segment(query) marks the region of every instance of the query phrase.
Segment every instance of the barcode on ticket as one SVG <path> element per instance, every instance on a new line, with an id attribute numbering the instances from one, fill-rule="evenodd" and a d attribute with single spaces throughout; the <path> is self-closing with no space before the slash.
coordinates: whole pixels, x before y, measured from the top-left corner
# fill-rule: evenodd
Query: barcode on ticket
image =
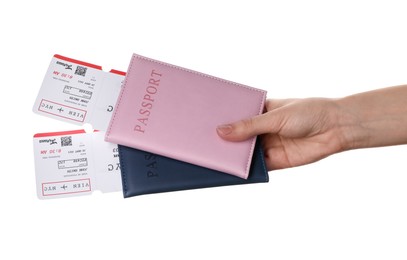
<path id="1" fill-rule="evenodd" d="M 61 146 L 63 147 L 68 146 L 72 146 L 72 137 L 70 136 L 65 136 L 61 137 Z"/>
<path id="2" fill-rule="evenodd" d="M 82 66 L 80 66 L 78 65 L 75 71 L 75 74 L 81 76 L 85 76 L 86 74 L 87 68 Z"/>

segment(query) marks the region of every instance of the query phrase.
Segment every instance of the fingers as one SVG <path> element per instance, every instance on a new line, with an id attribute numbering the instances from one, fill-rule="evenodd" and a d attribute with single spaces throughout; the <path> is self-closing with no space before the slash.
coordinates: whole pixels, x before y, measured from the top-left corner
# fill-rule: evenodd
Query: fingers
<path id="1" fill-rule="evenodd" d="M 284 117 L 283 113 L 279 112 L 279 109 L 296 100 L 294 99 L 270 99 L 266 101 L 265 107 L 266 113 L 251 118 L 228 124 L 219 126 L 217 128 L 217 132 L 220 137 L 226 140 L 231 141 L 243 141 L 248 139 L 254 136 L 267 133 L 278 133 L 281 128 Z"/>
<path id="2" fill-rule="evenodd" d="M 217 128 L 217 132 L 220 137 L 226 140 L 231 141 L 243 141 L 248 139 L 254 136 L 266 133 L 271 133 L 279 129 L 273 129 L 274 121 L 272 119 L 273 116 L 271 112 L 264 114 L 260 115 L 233 123 L 219 126 Z"/>

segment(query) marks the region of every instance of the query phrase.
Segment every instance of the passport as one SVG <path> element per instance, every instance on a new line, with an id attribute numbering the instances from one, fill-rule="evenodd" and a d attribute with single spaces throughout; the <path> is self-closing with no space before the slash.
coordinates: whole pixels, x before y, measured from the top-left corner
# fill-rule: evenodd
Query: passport
<path id="1" fill-rule="evenodd" d="M 121 170 L 123 193 L 125 198 L 139 195 L 164 192 L 194 189 L 232 185 L 257 183 L 268 182 L 269 178 L 264 161 L 264 156 L 259 142 L 255 148 L 249 175 L 247 179 L 243 179 L 238 177 L 195 165 L 154 154 L 136 149 L 118 145 Z"/>
<path id="2" fill-rule="evenodd" d="M 216 132 L 216 126 L 255 116 L 262 113 L 266 96 L 266 91 L 258 89 L 152 59 L 134 54 L 131 60 L 127 73 L 105 136 L 106 141 L 133 148 L 236 176 L 244 179 L 248 179 L 255 143 L 257 137 L 241 142 L 228 142 L 221 139 Z"/>

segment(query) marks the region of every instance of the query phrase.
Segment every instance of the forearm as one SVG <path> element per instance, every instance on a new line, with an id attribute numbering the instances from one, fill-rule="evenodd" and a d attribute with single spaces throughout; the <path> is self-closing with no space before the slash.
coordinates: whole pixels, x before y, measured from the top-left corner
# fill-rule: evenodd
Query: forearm
<path id="1" fill-rule="evenodd" d="M 381 89 L 358 94 L 339 99 L 335 101 L 338 106 L 339 112 L 339 126 L 342 130 L 345 142 L 344 147 L 345 150 L 361 148 L 385 146 L 403 144 L 407 144 L 407 85 L 399 86 Z"/>

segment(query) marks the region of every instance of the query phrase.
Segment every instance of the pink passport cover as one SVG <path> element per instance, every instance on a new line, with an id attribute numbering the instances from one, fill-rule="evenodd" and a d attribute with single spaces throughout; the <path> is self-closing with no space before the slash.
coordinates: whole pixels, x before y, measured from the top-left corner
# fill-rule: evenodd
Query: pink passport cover
<path id="1" fill-rule="evenodd" d="M 130 63 L 127 74 L 106 134 L 106 141 L 147 151 L 175 159 L 227 173 L 246 179 L 249 172 L 256 137 L 243 142 L 228 142 L 221 139 L 216 132 L 216 126 L 251 117 L 262 113 L 266 95 L 266 91 L 261 90 L 232 82 L 134 54 Z"/>

